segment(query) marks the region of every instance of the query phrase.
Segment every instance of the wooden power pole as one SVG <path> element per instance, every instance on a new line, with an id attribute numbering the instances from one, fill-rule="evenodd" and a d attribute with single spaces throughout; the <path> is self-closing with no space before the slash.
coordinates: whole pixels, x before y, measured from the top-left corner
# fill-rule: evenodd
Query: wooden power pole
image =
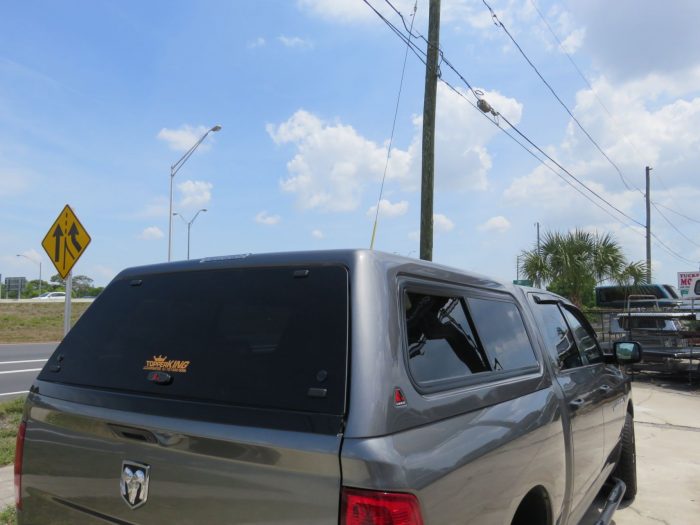
<path id="1" fill-rule="evenodd" d="M 646 192 L 645 196 L 646 204 L 646 273 L 647 283 L 651 283 L 652 276 L 651 259 L 651 225 L 650 216 L 651 212 L 650 207 L 650 171 L 653 169 L 646 165 Z"/>
<path id="2" fill-rule="evenodd" d="M 429 9 L 429 25 L 427 58 L 425 78 L 424 105 L 422 139 L 422 164 L 421 197 L 420 246 L 420 258 L 424 260 L 432 260 L 433 244 L 433 205 L 434 183 L 434 151 L 436 100 L 438 76 L 439 38 L 440 16 L 440 0 L 430 0 Z"/>

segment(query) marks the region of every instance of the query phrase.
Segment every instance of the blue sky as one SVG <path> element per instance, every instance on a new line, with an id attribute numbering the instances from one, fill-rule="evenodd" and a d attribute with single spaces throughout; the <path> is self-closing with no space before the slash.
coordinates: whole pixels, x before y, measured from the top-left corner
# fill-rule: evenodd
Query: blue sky
<path id="1" fill-rule="evenodd" d="M 167 256 L 169 166 L 210 127 L 219 123 L 224 129 L 210 136 L 175 177 L 175 210 L 188 218 L 205 207 L 192 227 L 191 256 L 368 246 L 387 151 L 405 47 L 361 0 L 149 2 L 104 1 L 16 2 L 4 6 L 0 31 L 0 274 L 36 278 L 36 267 L 17 253 L 42 261 L 45 277 L 54 272 L 39 243 L 64 204 L 71 204 L 93 241 L 74 269 L 104 285 L 123 267 L 164 261 Z M 505 116 L 586 184 L 637 221 L 644 223 L 643 189 L 645 164 L 653 166 L 652 198 L 680 234 L 653 209 L 653 231 L 680 259 L 654 243 L 654 281 L 675 283 L 677 271 L 696 270 L 700 257 L 698 225 L 673 211 L 700 221 L 700 188 L 695 170 L 700 160 L 700 36 L 694 25 L 700 14 L 696 1 L 676 1 L 672 10 L 649 1 L 550 2 L 542 0 L 493 0 L 496 13 L 574 114 L 622 172 L 632 190 L 584 136 L 491 18 L 481 0 L 443 0 L 441 45 L 447 58 Z M 579 228 L 613 233 L 631 260 L 644 259 L 645 246 L 641 228 L 602 212 L 529 156 L 444 85 L 438 91 L 434 257 L 436 261 L 509 280 L 515 278 L 516 254 L 534 245 L 536 221 L 544 231 Z M 418 256 L 420 145 L 424 66 L 409 53 L 375 248 Z M 186 257 L 186 226 L 175 216 L 173 224 L 173 259 Z M 534 9 L 536 4 L 594 89 L 583 81 Z M 419 0 L 414 29 L 426 35 L 428 0 Z M 396 24 L 399 20 L 383 0 L 370 0 Z M 443 64 L 444 78 L 472 95 Z M 396 0 L 397 8 L 410 15 L 413 1 Z"/>

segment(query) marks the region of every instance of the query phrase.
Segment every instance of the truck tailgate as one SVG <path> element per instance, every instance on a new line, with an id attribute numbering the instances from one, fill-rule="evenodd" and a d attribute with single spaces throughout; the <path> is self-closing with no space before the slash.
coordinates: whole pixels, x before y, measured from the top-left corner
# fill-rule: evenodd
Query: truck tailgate
<path id="1" fill-rule="evenodd" d="M 85 524 L 110 522 L 135 524 L 152 523 L 206 523 L 255 524 L 270 523 L 337 524 L 339 509 L 340 473 L 339 462 L 340 435 L 258 428 L 156 416 L 149 417 L 145 426 L 143 415 L 85 405 L 34 394 L 29 398 L 22 484 L 24 510 L 19 513 L 20 523 Z M 121 478 L 135 475 L 141 466 L 147 467 L 148 484 L 145 499 L 141 479 L 132 485 L 132 502 L 128 490 L 122 495 Z"/>

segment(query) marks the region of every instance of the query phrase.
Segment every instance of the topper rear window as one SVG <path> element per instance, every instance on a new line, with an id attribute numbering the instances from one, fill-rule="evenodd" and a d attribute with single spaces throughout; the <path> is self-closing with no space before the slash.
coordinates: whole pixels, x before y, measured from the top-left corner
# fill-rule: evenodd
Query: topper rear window
<path id="1" fill-rule="evenodd" d="M 338 266 L 297 268 L 254 268 L 192 271 L 131 277 L 113 282 L 86 312 L 60 345 L 39 376 L 41 380 L 163 396 L 202 400 L 244 406 L 342 414 L 344 409 L 348 339 L 348 274 L 346 268 Z"/>

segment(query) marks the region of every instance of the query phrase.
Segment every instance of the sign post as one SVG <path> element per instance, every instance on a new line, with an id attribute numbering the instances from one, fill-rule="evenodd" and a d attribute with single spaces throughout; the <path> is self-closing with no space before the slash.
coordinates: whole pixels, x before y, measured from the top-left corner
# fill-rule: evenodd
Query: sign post
<path id="1" fill-rule="evenodd" d="M 69 205 L 66 205 L 52 225 L 42 241 L 42 245 L 59 274 L 65 281 L 65 289 L 66 293 L 64 315 L 64 337 L 70 329 L 72 282 L 72 269 L 91 241 L 90 237 Z"/>

